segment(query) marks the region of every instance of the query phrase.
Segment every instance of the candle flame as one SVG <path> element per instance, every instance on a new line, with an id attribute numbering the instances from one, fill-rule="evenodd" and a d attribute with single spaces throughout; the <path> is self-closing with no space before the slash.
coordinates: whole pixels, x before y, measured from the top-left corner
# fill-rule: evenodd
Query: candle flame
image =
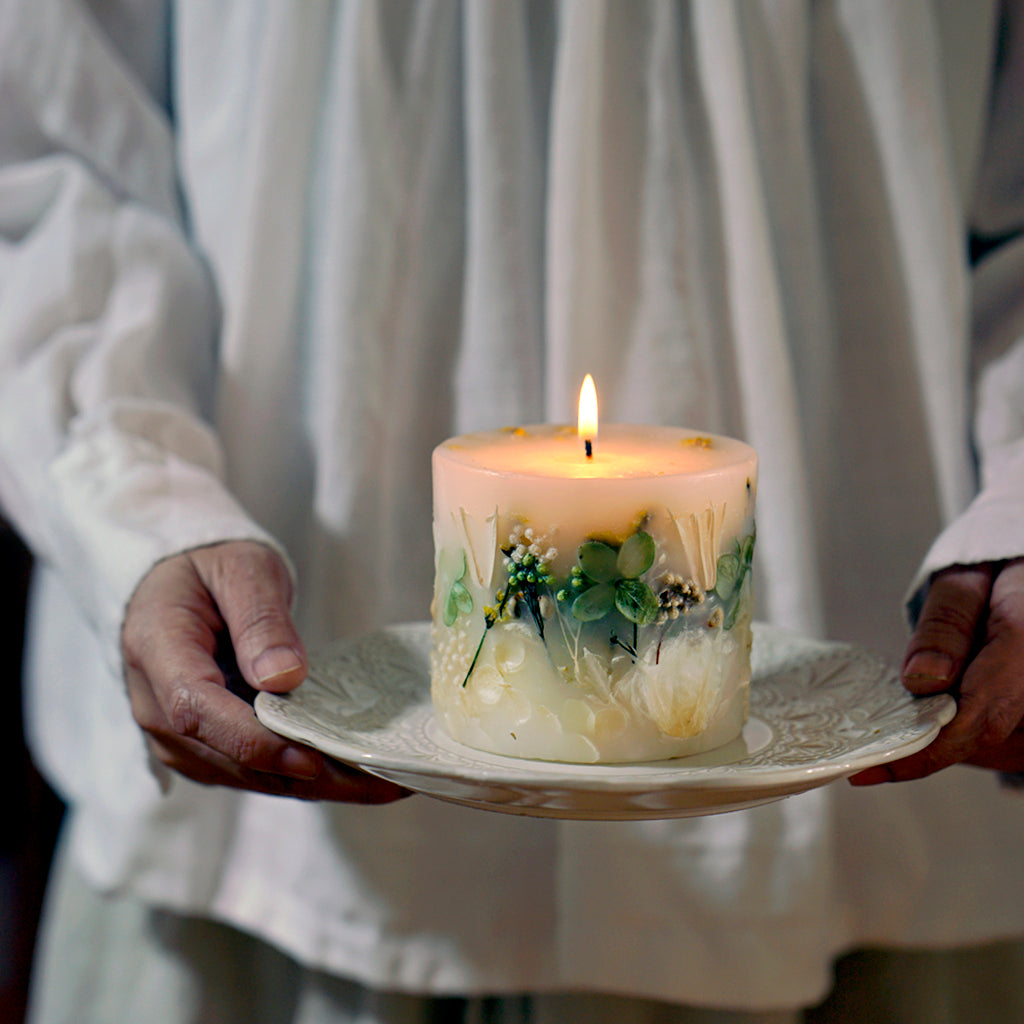
<path id="1" fill-rule="evenodd" d="M 596 390 L 592 376 L 587 373 L 581 386 L 578 411 L 578 436 L 584 444 L 587 457 L 592 457 L 593 451 L 593 443 L 596 439 L 598 434 L 598 411 Z"/>

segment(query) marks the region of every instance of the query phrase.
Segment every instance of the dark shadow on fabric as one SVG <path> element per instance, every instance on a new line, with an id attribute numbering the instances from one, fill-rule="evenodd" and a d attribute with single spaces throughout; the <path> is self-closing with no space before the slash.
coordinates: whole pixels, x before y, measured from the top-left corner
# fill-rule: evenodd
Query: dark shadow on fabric
<path id="1" fill-rule="evenodd" d="M 24 631 L 32 558 L 13 530 L 0 518 L 0 585 L 4 594 L 0 604 L 0 649 L 4 663 L 3 679 L 10 713 L 0 716 L 0 776 L 4 781 L 7 827 L 0 839 L 0 1019 L 6 1024 L 19 1024 L 24 1020 L 32 959 L 47 877 L 63 807 L 38 772 L 27 749 L 22 726 L 22 662 L 24 647 Z"/>

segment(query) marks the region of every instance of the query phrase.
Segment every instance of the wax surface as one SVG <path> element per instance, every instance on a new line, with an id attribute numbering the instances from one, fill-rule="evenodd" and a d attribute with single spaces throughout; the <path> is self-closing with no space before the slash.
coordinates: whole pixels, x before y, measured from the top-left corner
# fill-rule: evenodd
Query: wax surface
<path id="1" fill-rule="evenodd" d="M 739 733 L 746 717 L 750 641 L 749 572 L 753 546 L 757 459 L 751 447 L 732 439 L 675 429 L 611 425 L 602 428 L 589 460 L 573 429 L 555 426 L 530 427 L 461 436 L 438 446 L 433 456 L 436 569 L 433 623 L 432 695 L 439 718 L 454 738 L 482 749 L 517 756 L 580 762 L 648 760 L 699 752 L 729 741 Z"/>
<path id="2" fill-rule="evenodd" d="M 448 461 L 497 474 L 588 479 L 612 479 L 689 474 L 713 474 L 732 467 L 747 467 L 753 450 L 738 440 L 672 428 L 612 424 L 602 427 L 592 446 L 592 458 L 587 458 L 575 427 L 567 425 L 543 425 L 512 428 L 466 435 L 446 441 L 440 448 Z"/>

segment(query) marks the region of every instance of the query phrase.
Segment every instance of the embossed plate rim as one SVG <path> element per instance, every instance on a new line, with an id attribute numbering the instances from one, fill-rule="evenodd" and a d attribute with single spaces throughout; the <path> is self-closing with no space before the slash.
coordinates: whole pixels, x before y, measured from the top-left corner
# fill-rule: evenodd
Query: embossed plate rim
<path id="1" fill-rule="evenodd" d="M 743 740 L 706 755 L 640 764 L 582 765 L 519 759 L 473 750 L 448 737 L 434 718 L 429 699 L 429 623 L 409 623 L 354 640 L 333 643 L 312 654 L 310 677 L 290 695 L 258 694 L 255 705 L 258 718 L 271 729 L 341 760 L 430 796 L 492 810 L 545 816 L 616 818 L 660 817 L 707 813 L 754 805 L 810 789 L 921 749 L 955 713 L 955 702 L 945 695 L 917 700 L 903 690 L 894 671 L 858 648 L 810 640 L 760 623 L 755 624 L 751 716 Z M 342 683 L 338 662 L 364 673 L 385 644 L 404 661 L 391 673 L 391 690 L 357 689 L 352 672 Z M 826 713 L 865 720 L 861 725 L 844 724 L 834 752 L 816 755 L 814 718 Z M 375 718 L 384 695 L 407 702 Z"/>

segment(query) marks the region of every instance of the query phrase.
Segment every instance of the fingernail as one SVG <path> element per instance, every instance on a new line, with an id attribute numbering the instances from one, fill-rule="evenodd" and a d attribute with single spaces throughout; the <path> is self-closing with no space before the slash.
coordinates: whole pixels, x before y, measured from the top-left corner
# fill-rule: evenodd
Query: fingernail
<path id="1" fill-rule="evenodd" d="M 904 677 L 915 677 L 931 679 L 943 682 L 951 682 L 953 674 L 953 658 L 943 653 L 928 651 L 921 651 L 915 653 L 910 659 L 904 669 Z"/>
<path id="2" fill-rule="evenodd" d="M 311 780 L 316 778 L 320 773 L 323 762 L 318 755 L 300 747 L 285 747 L 278 756 L 277 760 L 279 773 L 299 778 Z"/>
<path id="3" fill-rule="evenodd" d="M 265 684 L 281 676 L 294 672 L 300 668 L 302 663 L 298 655 L 291 647 L 280 646 L 265 650 L 254 660 L 253 669 L 257 683 Z"/>

